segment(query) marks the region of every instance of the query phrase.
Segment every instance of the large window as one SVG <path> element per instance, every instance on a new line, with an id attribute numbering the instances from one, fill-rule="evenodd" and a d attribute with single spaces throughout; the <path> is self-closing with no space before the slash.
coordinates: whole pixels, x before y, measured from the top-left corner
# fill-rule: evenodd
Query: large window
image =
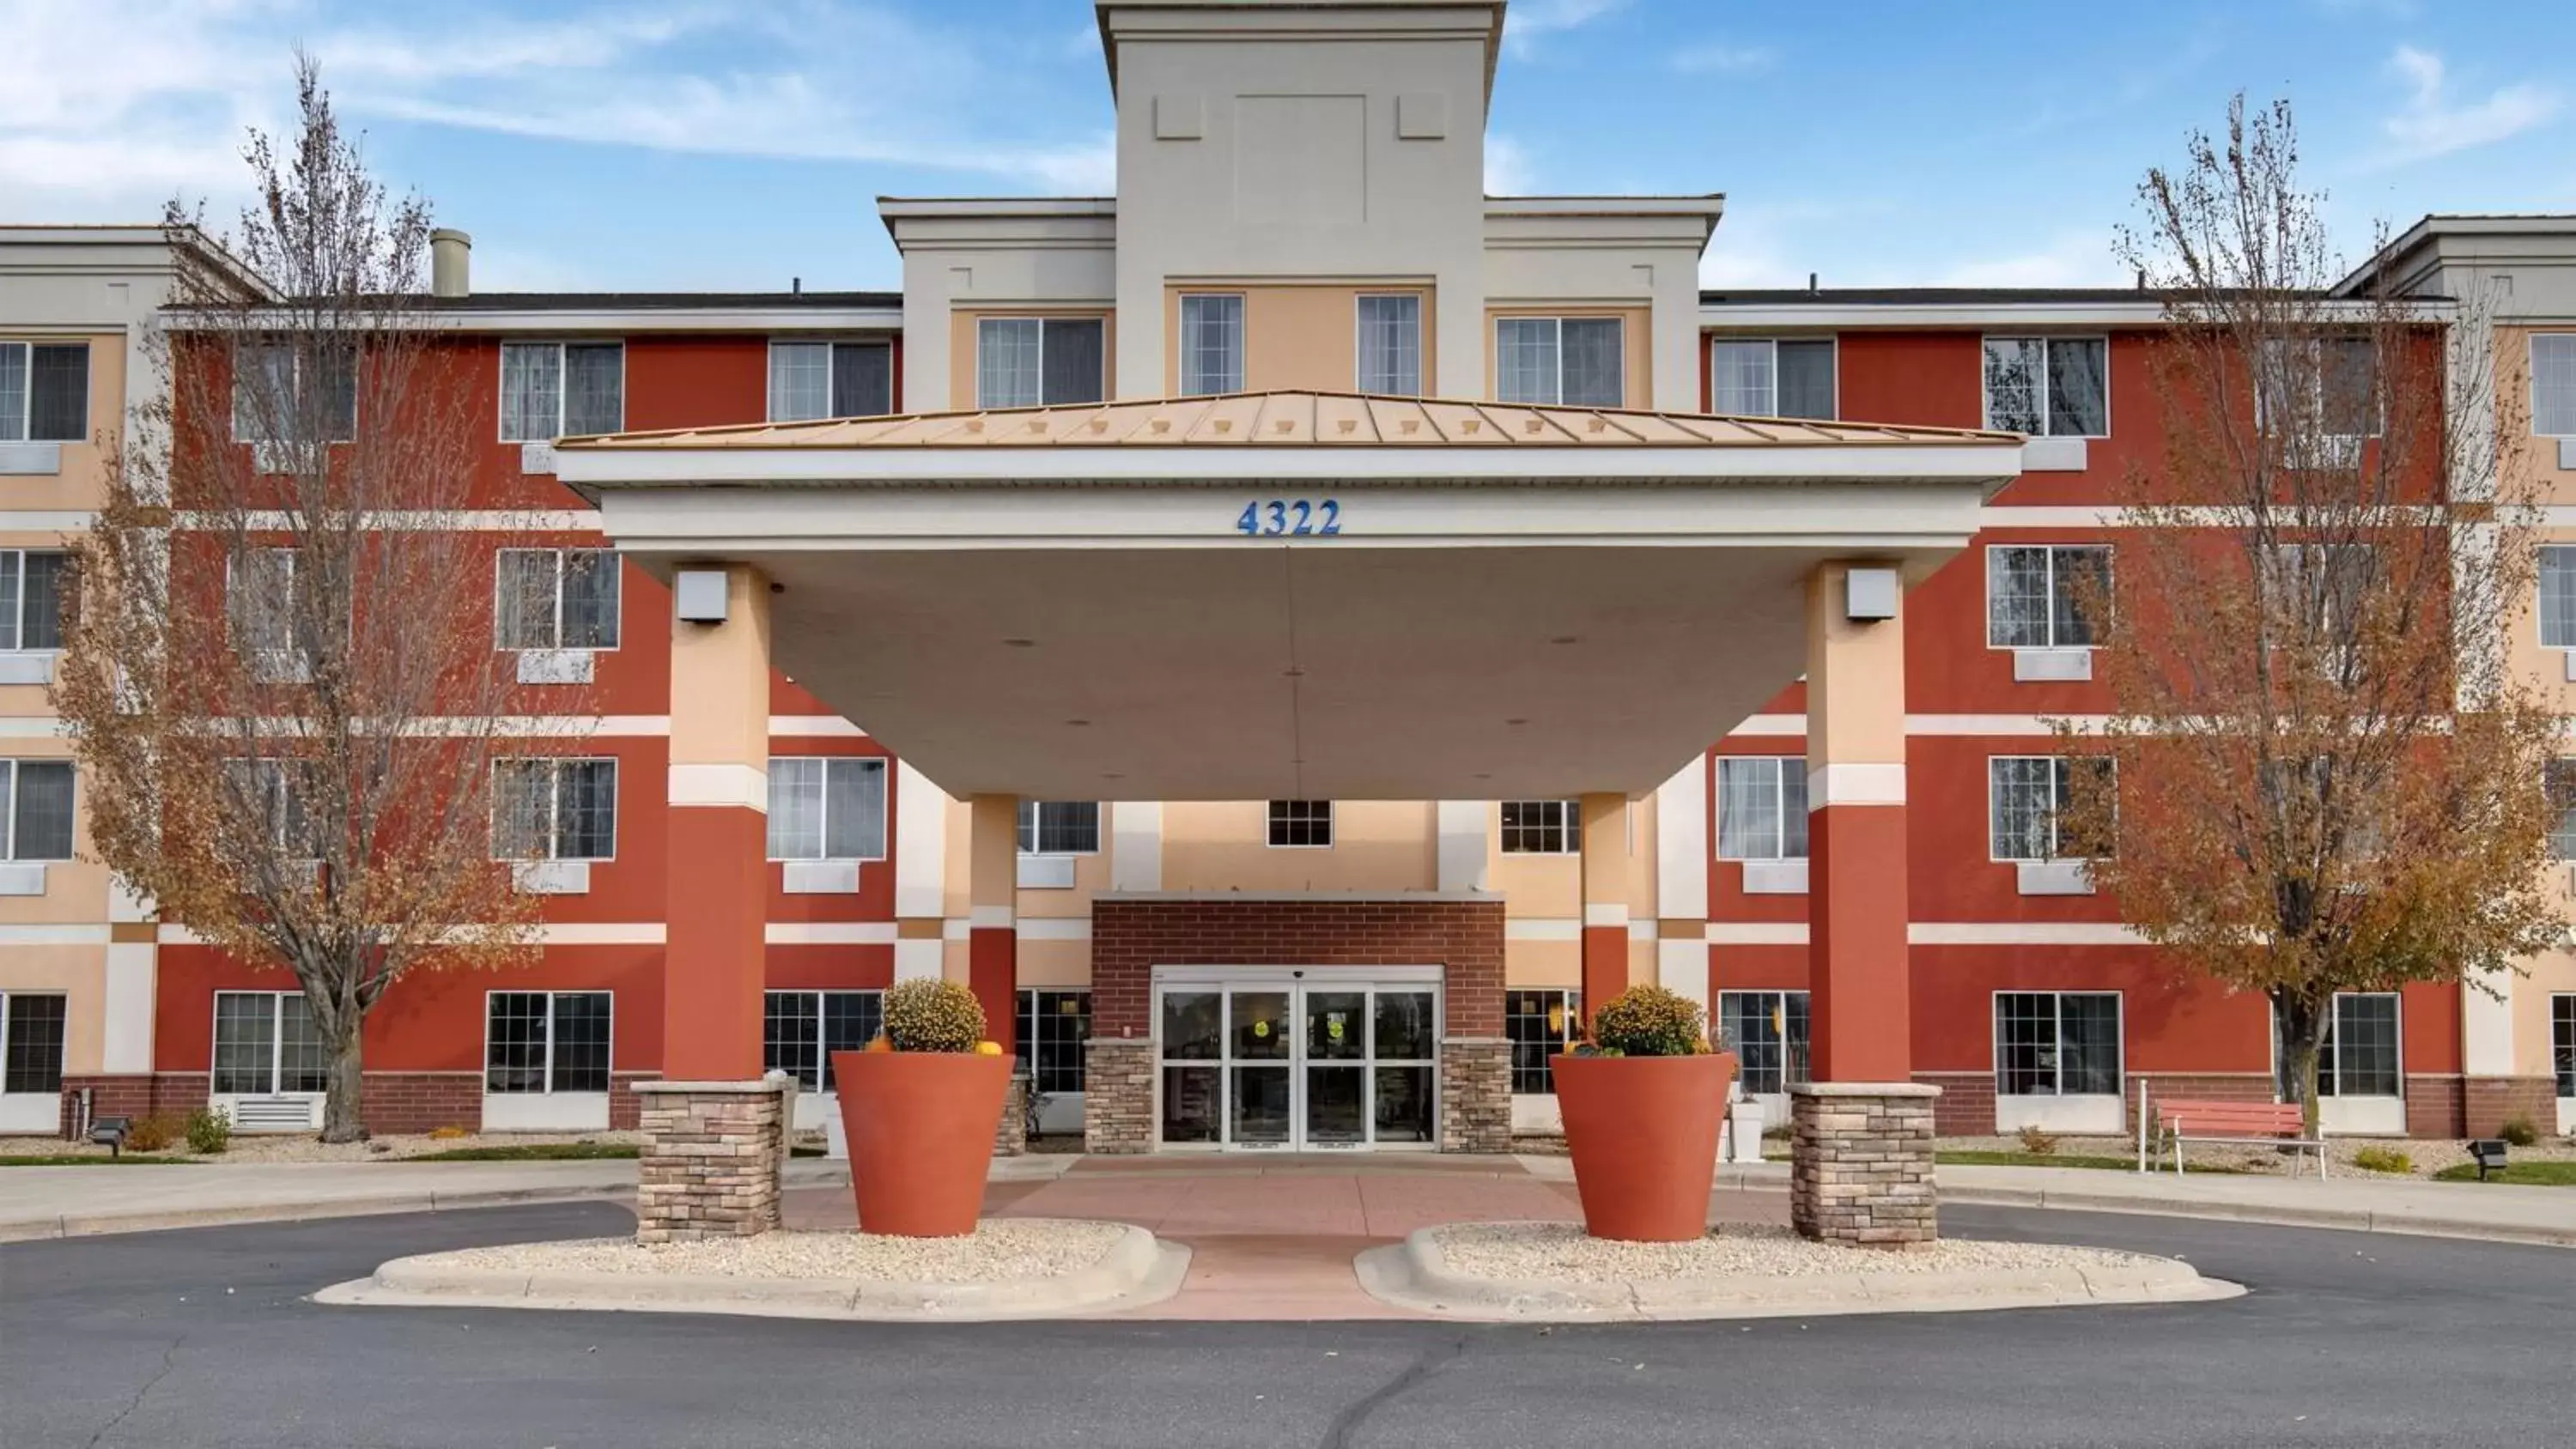
<path id="1" fill-rule="evenodd" d="M 2532 411 L 2535 434 L 2560 437 L 2576 436 L 2576 333 L 2550 333 L 2531 336 Z"/>
<path id="2" fill-rule="evenodd" d="M 874 990 L 770 991 L 764 995 L 764 1068 L 795 1076 L 806 1090 L 832 1091 L 836 1086 L 830 1064 L 830 1053 L 860 1050 L 882 1030 L 881 993 Z"/>
<path id="3" fill-rule="evenodd" d="M 1421 393 L 1421 298 L 1416 294 L 1362 295 L 1357 300 L 1358 349 L 1356 374 L 1359 392 L 1378 395 L 1417 396 Z"/>
<path id="4" fill-rule="evenodd" d="M 2543 546 L 2538 551 L 2539 628 L 2541 645 L 2550 648 L 2576 649 L 2576 546 Z"/>
<path id="5" fill-rule="evenodd" d="M 2313 461 L 2297 456 L 2301 442 L 2351 440 L 2378 435 L 2381 430 L 2378 354 L 2375 340 L 2367 336 L 2336 336 L 2305 340 L 2268 339 L 2258 366 L 2256 393 L 2258 422 L 2269 432 L 2291 444 L 2291 463 L 2350 464 L 2359 454 L 2340 447 Z"/>
<path id="6" fill-rule="evenodd" d="M 2561 860 L 2576 860 L 2576 759 L 2562 758 L 2550 762 L 2545 768 L 2544 782 L 2551 819 L 2549 842 L 2552 857 Z"/>
<path id="7" fill-rule="evenodd" d="M 1044 1096 L 1085 1091 L 1085 1045 L 1090 1036 L 1091 996 L 1087 989 L 1035 989 L 1016 992 L 1017 1028 L 1015 1049 L 1020 1069 L 1030 1074 L 1033 1091 Z"/>
<path id="8" fill-rule="evenodd" d="M 1830 420 L 1836 416 L 1835 343 L 1833 339 L 1784 339 L 1718 338 L 1711 343 L 1712 412 L 1728 415 Z"/>
<path id="9" fill-rule="evenodd" d="M 2096 643 L 2096 632 L 2084 612 L 2088 592 L 2107 591 L 2111 552 L 2107 545 L 2061 546 L 2017 545 L 1990 547 L 1987 552 L 1987 586 L 1989 645 L 1996 648 L 2033 649 L 2089 648 Z"/>
<path id="10" fill-rule="evenodd" d="M 70 760 L 0 760 L 0 859 L 25 862 L 70 860 L 73 853 L 74 766 Z"/>
<path id="11" fill-rule="evenodd" d="M 0 651 L 59 651 L 63 646 L 63 607 L 70 578 L 69 555 L 53 551 L 0 549 Z"/>
<path id="12" fill-rule="evenodd" d="M 886 763 L 883 759 L 858 757 L 771 757 L 768 766 L 767 856 L 773 860 L 880 860 L 885 858 Z"/>
<path id="13" fill-rule="evenodd" d="M 1579 802 L 1572 800 L 1500 801 L 1500 850 L 1507 854 L 1573 854 L 1580 850 L 1581 832 Z"/>
<path id="14" fill-rule="evenodd" d="M 2103 338 L 1987 337 L 1984 343 L 1984 381 L 1987 427 L 2035 436 L 2100 437 L 2108 435 L 2107 344 Z"/>
<path id="15" fill-rule="evenodd" d="M 2560 993 L 2551 997 L 2553 1058 L 2557 1097 L 2576 1098 L 2576 993 Z"/>
<path id="16" fill-rule="evenodd" d="M 978 323 L 978 405 L 987 409 L 1100 402 L 1105 394 L 1104 322 L 1098 318 L 983 318 Z"/>
<path id="17" fill-rule="evenodd" d="M 89 349 L 87 343 L 45 344 L 0 341 L 0 441 L 79 442 L 88 440 Z"/>
<path id="18" fill-rule="evenodd" d="M 1267 844 L 1274 848 L 1319 848 L 1332 846 L 1333 840 L 1332 804 L 1326 800 L 1271 800 L 1267 808 Z"/>
<path id="19" fill-rule="evenodd" d="M 1496 321 L 1496 392 L 1498 402 L 1617 408 L 1625 404 L 1624 325 L 1621 318 L 1512 317 Z"/>
<path id="20" fill-rule="evenodd" d="M 549 441 L 559 437 L 611 433 L 623 429 L 623 343 L 512 342 L 503 344 L 501 362 L 501 437 L 504 442 Z"/>
<path id="21" fill-rule="evenodd" d="M 2106 758 L 2024 757 L 1991 757 L 1989 762 L 1991 858 L 1997 861 L 2041 862 L 2065 859 L 2067 841 L 2061 827 L 2061 814 L 2081 801 L 2080 792 L 2110 789 L 2114 764 Z"/>
<path id="22" fill-rule="evenodd" d="M 1579 990 L 1549 988 L 1506 991 L 1506 1035 L 1511 1047 L 1511 1091 L 1516 1094 L 1553 1095 L 1551 1056 L 1563 1053 L 1581 1038 L 1581 1000 Z"/>
<path id="23" fill-rule="evenodd" d="M 263 841 L 290 860 L 320 860 L 323 844 L 306 807 L 312 792 L 311 764 L 307 761 L 269 758 L 227 760 L 224 767 L 232 789 L 239 796 L 245 815 L 255 814 Z"/>
<path id="24" fill-rule="evenodd" d="M 1245 371 L 1244 298 L 1238 294 L 1184 294 L 1180 299 L 1180 393 L 1186 397 L 1242 392 Z"/>
<path id="25" fill-rule="evenodd" d="M 772 341 L 769 351 L 768 418 L 773 422 L 884 415 L 893 411 L 892 347 L 883 342 Z"/>
<path id="26" fill-rule="evenodd" d="M 604 1093 L 610 1088 L 612 994 L 605 991 L 494 991 L 487 993 L 486 1093 Z"/>
<path id="27" fill-rule="evenodd" d="M 1099 851 L 1099 806 L 1097 802 L 1023 801 L 1019 806 L 1018 847 L 1021 854 L 1091 854 Z"/>
<path id="28" fill-rule="evenodd" d="M 1811 1026 L 1809 993 L 1802 991 L 1723 991 L 1719 993 L 1720 1030 L 1738 1056 L 1742 1090 L 1749 1095 L 1776 1095 L 1811 1081 L 1810 1046 Z"/>
<path id="29" fill-rule="evenodd" d="M 2401 1095 L 2400 1003 L 2397 993 L 2336 993 L 2321 1037 L 2318 1061 L 2318 1090 L 2320 1097 L 2395 1097 Z M 2278 1050 L 2276 1056 L 2280 1065 L 2280 1091 L 2284 1100 L 2297 1100 L 2298 1094 L 2287 1052 Z"/>
<path id="30" fill-rule="evenodd" d="M 1995 996 L 1995 1090 L 1998 1096 L 2118 1095 L 2123 1091 L 2120 996 L 2114 992 L 1998 992 Z"/>
<path id="31" fill-rule="evenodd" d="M 1719 859 L 1760 861 L 1807 858 L 1809 852 L 1806 766 L 1804 756 L 1794 757 L 1721 757 L 1718 761 Z"/>
<path id="32" fill-rule="evenodd" d="M 245 550 L 231 567 L 228 580 L 228 622 L 235 645 L 250 659 L 256 676 L 265 682 L 299 682 L 308 678 L 319 644 L 299 596 L 298 556 L 294 548 L 256 547 Z"/>
<path id="33" fill-rule="evenodd" d="M 220 991 L 214 997 L 215 1031 L 211 1089 L 214 1094 L 263 1096 L 284 1093 L 320 1093 L 328 1090 L 327 1050 L 302 992 Z"/>
<path id="34" fill-rule="evenodd" d="M 503 860 L 607 860 L 615 858 L 616 762 L 610 759 L 526 758 L 503 759 L 494 763 L 494 855 Z"/>
<path id="35" fill-rule="evenodd" d="M 357 363 L 351 343 L 302 347 L 284 343 L 247 343 L 237 351 L 232 432 L 237 440 L 255 442 L 347 441 L 354 438 L 357 410 Z"/>
<path id="36" fill-rule="evenodd" d="M 0 993 L 0 1093 L 57 1095 L 61 1089 L 65 1055 L 67 999 L 63 994 Z"/>
<path id="37" fill-rule="evenodd" d="M 620 630 L 621 572 L 617 554 L 603 549 L 504 549 L 496 552 L 496 639 L 503 650 L 593 650 L 617 648 Z"/>

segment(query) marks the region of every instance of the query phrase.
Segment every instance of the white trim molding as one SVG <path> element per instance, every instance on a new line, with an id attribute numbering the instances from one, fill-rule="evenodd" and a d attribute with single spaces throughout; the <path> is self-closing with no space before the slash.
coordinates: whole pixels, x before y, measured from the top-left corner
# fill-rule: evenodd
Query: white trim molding
<path id="1" fill-rule="evenodd" d="M 1904 805 L 1906 798 L 1906 766 L 1901 763 L 1839 763 L 1813 767 L 1808 770 L 1808 813 L 1832 806 Z"/>
<path id="2" fill-rule="evenodd" d="M 1749 921 L 1712 921 L 1707 924 L 1704 935 L 1707 943 L 1714 945 L 1807 945 L 1809 940 L 1809 924 L 1804 921 L 1769 922 Z"/>
<path id="3" fill-rule="evenodd" d="M 673 807 L 740 807 L 765 815 L 768 795 L 767 770 L 743 764 L 717 763 L 673 763 L 668 768 L 668 804 Z"/>

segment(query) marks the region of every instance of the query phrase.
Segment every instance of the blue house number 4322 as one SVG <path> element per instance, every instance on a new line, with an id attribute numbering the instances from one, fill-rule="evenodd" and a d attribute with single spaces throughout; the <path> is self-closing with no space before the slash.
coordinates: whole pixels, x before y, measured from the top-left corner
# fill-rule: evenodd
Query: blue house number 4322
<path id="1" fill-rule="evenodd" d="M 1235 523 L 1236 531 L 1247 536 L 1337 536 L 1340 532 L 1340 509 L 1336 499 L 1273 500 L 1248 504 Z"/>

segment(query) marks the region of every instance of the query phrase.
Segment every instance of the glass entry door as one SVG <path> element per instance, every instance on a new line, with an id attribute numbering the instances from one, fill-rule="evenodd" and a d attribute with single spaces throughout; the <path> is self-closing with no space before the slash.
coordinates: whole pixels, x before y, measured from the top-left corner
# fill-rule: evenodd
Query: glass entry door
<path id="1" fill-rule="evenodd" d="M 1160 1144 L 1252 1150 L 1332 1150 L 1437 1144 L 1438 969 L 1411 970 L 1393 979 L 1326 969 L 1301 976 L 1283 968 L 1197 969 L 1156 973 Z"/>

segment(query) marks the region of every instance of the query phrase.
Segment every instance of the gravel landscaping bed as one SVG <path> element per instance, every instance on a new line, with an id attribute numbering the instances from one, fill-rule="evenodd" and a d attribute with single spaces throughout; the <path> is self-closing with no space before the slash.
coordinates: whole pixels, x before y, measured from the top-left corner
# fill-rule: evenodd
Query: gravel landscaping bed
<path id="1" fill-rule="evenodd" d="M 324 1144 L 313 1134 L 235 1134 L 226 1153 L 198 1158 L 188 1152 L 183 1139 L 157 1155 L 201 1161 L 250 1164 L 359 1162 L 409 1158 L 441 1152 L 482 1147 L 574 1143 L 640 1144 L 643 1136 L 634 1130 L 554 1133 L 539 1132 L 450 1135 L 436 1138 L 428 1134 L 385 1134 L 360 1143 Z M 107 1148 L 86 1143 L 68 1143 L 55 1136 L 0 1137 L 0 1155 L 94 1156 L 104 1160 L 110 1155 Z"/>
<path id="2" fill-rule="evenodd" d="M 926 1239 L 840 1232 L 776 1231 L 745 1238 L 643 1245 L 626 1238 L 544 1242 L 461 1250 L 409 1260 L 429 1267 L 516 1273 L 598 1273 L 768 1279 L 815 1279 L 942 1283 L 998 1283 L 1061 1277 L 1098 1265 L 1130 1229 L 1116 1222 L 1018 1218 L 985 1220 L 969 1238 Z"/>
<path id="3" fill-rule="evenodd" d="M 2365 1178 L 2428 1177 L 2444 1168 L 2472 1161 L 2461 1139 L 2327 1137 L 2331 1171 Z M 2312 1155 L 2304 1151 L 2288 1156 L 2266 1145 L 2194 1142 L 2184 1145 L 2186 1169 L 2223 1166 L 2243 1172 L 2277 1175 L 2316 1174 Z M 2115 1157 L 2135 1161 L 2137 1146 L 2135 1137 L 2065 1137 L 2057 1139 L 2055 1155 Z M 2513 1161 L 2576 1161 L 2576 1137 L 2544 1137 L 2531 1146 L 2510 1149 Z M 2412 1174 L 2373 1173 L 2352 1165 L 2355 1154 L 2373 1148 L 2404 1153 L 2412 1163 Z M 1935 1151 L 2021 1151 L 2024 1145 L 2018 1136 L 1940 1138 Z M 1766 1144 L 1766 1155 L 1785 1162 L 1788 1150 L 1786 1143 Z M 2032 1157 L 2027 1165 L 2046 1166 L 2046 1157 Z M 2169 1150 L 2160 1160 L 2170 1166 Z"/>
<path id="4" fill-rule="evenodd" d="M 1750 1274 L 1786 1278 L 1862 1273 L 1928 1274 L 1986 1270 L 2104 1269 L 2142 1266 L 2157 1261 L 2137 1254 L 2068 1246 L 1945 1239 L 1900 1251 L 1808 1242 L 1782 1226 L 1732 1225 L 1699 1239 L 1680 1243 L 1636 1243 L 1592 1238 L 1573 1223 L 1487 1223 L 1452 1225 L 1434 1230 L 1445 1268 L 1460 1275 L 1498 1280 L 1553 1280 L 1598 1284 Z"/>

